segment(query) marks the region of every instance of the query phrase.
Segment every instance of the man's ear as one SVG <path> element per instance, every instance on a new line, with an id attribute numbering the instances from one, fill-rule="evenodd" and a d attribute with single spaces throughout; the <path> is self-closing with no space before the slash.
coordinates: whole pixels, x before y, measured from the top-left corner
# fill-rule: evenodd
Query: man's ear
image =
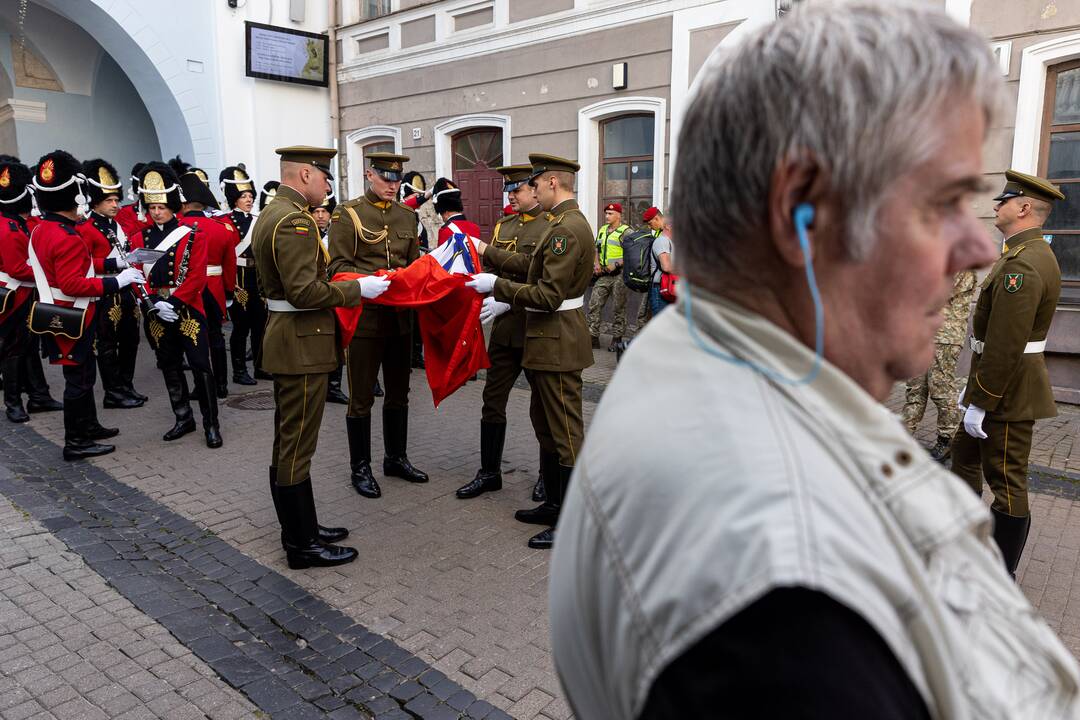
<path id="1" fill-rule="evenodd" d="M 806 229 L 811 252 L 815 250 L 815 236 L 821 237 L 821 230 L 830 224 L 833 217 L 827 192 L 827 172 L 813 156 L 805 155 L 780 162 L 774 170 L 770 187 L 766 220 L 771 241 L 781 259 L 793 267 L 804 267 L 806 258 L 800 244 L 795 219 L 796 208 L 805 203 L 814 208 L 813 221 Z"/>

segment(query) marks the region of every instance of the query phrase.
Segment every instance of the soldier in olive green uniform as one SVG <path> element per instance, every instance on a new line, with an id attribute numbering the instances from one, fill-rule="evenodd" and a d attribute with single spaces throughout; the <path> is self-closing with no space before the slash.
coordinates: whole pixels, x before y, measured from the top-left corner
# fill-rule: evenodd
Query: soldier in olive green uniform
<path id="1" fill-rule="evenodd" d="M 383 409 L 383 431 L 385 451 L 383 474 L 418 483 L 428 482 L 428 475 L 413 466 L 407 456 L 408 399 L 411 352 L 411 313 L 393 307 L 373 305 L 363 312 L 348 350 L 346 361 L 350 394 L 346 422 L 350 452 L 351 482 L 359 494 L 371 498 L 381 497 L 381 490 L 372 473 L 370 444 L 371 412 L 374 401 L 373 389 L 381 365 L 385 390 Z M 417 234 L 417 216 L 411 208 L 395 201 L 408 157 L 387 153 L 373 153 L 366 156 L 371 166 L 364 172 L 370 187 L 363 196 L 343 203 L 333 212 L 329 235 L 330 273 L 349 272 L 371 275 L 380 270 L 394 270 L 406 267 L 420 256 Z"/>
<path id="2" fill-rule="evenodd" d="M 523 306 L 516 306 L 495 318 L 488 345 L 491 366 L 487 371 L 484 389 L 481 425 L 481 468 L 472 481 L 457 491 L 457 497 L 464 499 L 475 497 L 486 491 L 502 489 L 501 463 L 507 423 L 506 407 L 510 391 L 522 370 L 527 312 Z M 506 252 L 532 256 L 541 237 L 548 227 L 547 213 L 539 206 L 533 189 L 528 185 L 532 172 L 532 165 L 515 165 L 496 169 L 504 176 L 504 188 L 516 213 L 500 218 L 494 229 L 490 245 Z M 541 451 L 541 479 L 545 469 L 557 475 L 558 457 L 553 453 Z M 508 271 L 503 276 L 515 282 L 526 282 L 528 273 Z M 544 500 L 540 480 L 533 492 L 535 501 Z M 532 403 L 539 403 L 538 396 L 532 395 Z"/>
<path id="3" fill-rule="evenodd" d="M 554 539 L 554 528 L 584 434 L 582 410 L 582 370 L 594 364 L 582 298 L 593 272 L 593 234 L 573 195 L 574 179 L 578 163 L 549 155 L 531 154 L 532 180 L 540 205 L 549 211 L 549 225 L 531 256 L 507 251 L 483 243 L 479 245 L 486 264 L 501 275 L 526 272 L 527 280 L 523 283 L 485 273 L 477 274 L 468 284 L 482 294 L 494 290 L 494 296 L 485 300 L 485 306 L 496 306 L 500 303 L 527 309 L 523 363 L 535 399 L 529 412 L 541 450 L 558 456 L 558 473 L 544 472 L 545 502 L 536 509 L 518 511 L 515 517 L 520 521 L 551 526 L 528 541 L 531 548 L 550 548 Z"/>
<path id="4" fill-rule="evenodd" d="M 955 275 L 953 292 L 948 303 L 943 310 L 944 320 L 935 337 L 935 352 L 933 364 L 926 372 L 907 381 L 905 391 L 905 403 L 902 410 L 902 419 L 910 434 L 914 435 L 925 413 L 928 399 L 936 406 L 937 439 L 929 452 L 934 461 L 943 462 L 948 458 L 953 438 L 961 417 L 956 401 L 958 391 L 963 387 L 961 380 L 956 377 L 956 366 L 967 337 L 968 319 L 977 284 L 975 271 L 967 270 Z"/>
<path id="5" fill-rule="evenodd" d="M 1059 189 L 1044 179 L 1009 170 L 1004 191 L 997 198 L 995 225 L 1006 235 L 1003 253 L 981 284 L 972 325 L 970 374 L 961 404 L 965 405 L 964 432 L 957 432 L 953 444 L 953 471 L 981 493 L 984 477 L 993 494 L 994 535 L 1010 572 L 1015 573 L 1031 525 L 1027 494 L 1027 472 L 1034 420 L 1057 416 L 1043 351 L 1060 294 L 1061 280 L 1057 259 L 1043 235 L 1042 225 L 1051 212 L 1053 201 L 1065 198 Z"/>
<path id="6" fill-rule="evenodd" d="M 335 150 L 300 146 L 277 149 L 281 159 L 282 181 L 274 198 L 267 204 L 251 233 L 261 295 L 266 299 L 269 315 L 263 341 L 262 368 L 273 375 L 276 407 L 270 485 L 282 532 L 282 540 L 290 568 L 336 565 L 354 560 L 356 550 L 328 544 L 346 537 L 346 528 L 322 528 L 317 521 L 309 471 L 321 423 L 327 388 L 327 374 L 337 367 L 340 357 L 333 307 L 358 305 L 363 297 L 374 296 L 377 292 L 354 281 L 333 283 L 325 281 L 329 257 L 320 242 L 318 229 L 308 205 L 321 203 L 326 190 L 330 159 L 336 154 Z"/>

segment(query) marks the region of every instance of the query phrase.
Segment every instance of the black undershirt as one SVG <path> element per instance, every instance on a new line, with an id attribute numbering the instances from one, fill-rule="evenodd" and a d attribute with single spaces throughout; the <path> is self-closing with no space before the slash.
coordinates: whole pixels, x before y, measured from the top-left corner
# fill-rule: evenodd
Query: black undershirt
<path id="1" fill-rule="evenodd" d="M 876 720 L 929 719 L 930 715 L 922 697 L 883 639 L 861 616 L 824 594 L 799 587 L 774 590 L 729 619 L 667 666 L 651 688 L 645 707 L 639 717 L 643 720 L 685 720 L 689 718 L 766 718 L 803 719 L 872 718 Z"/>

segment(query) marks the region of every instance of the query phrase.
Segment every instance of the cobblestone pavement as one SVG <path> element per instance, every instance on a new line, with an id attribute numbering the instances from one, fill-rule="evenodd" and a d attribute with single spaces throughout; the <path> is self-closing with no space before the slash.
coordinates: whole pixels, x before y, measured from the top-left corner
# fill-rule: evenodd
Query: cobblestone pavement
<path id="1" fill-rule="evenodd" d="M 204 604 L 184 611 L 215 612 L 212 599 L 222 588 L 199 588 L 199 583 L 218 582 L 236 565 L 240 591 L 224 586 L 251 615 L 221 617 L 227 641 L 231 632 L 247 633 L 256 646 L 276 652 L 263 660 L 271 674 L 246 677 L 214 655 L 225 650 L 215 639 L 205 657 L 185 633 L 190 616 L 159 621 L 261 710 L 280 714 L 278 692 L 301 708 L 320 697 L 326 704 L 345 703 L 333 712 L 389 717 L 459 717 L 463 709 L 447 704 L 483 701 L 515 718 L 561 720 L 572 715 L 561 695 L 550 658 L 546 609 L 547 553 L 527 549 L 524 541 L 539 528 L 515 523 L 512 511 L 527 506 L 537 467 L 537 449 L 528 421 L 528 393 L 523 378 L 511 394 L 502 491 L 468 501 L 456 500 L 454 490 L 471 479 L 478 466 L 478 428 L 482 381 L 468 384 L 435 411 L 421 373 L 413 372 L 409 455 L 416 465 L 432 474 L 432 482 L 421 486 L 379 476 L 382 440 L 378 403 L 373 423 L 374 468 L 385 493 L 379 501 L 360 498 L 350 487 L 343 406 L 328 405 L 312 475 L 323 524 L 349 526 L 361 559 L 342 568 L 295 571 L 286 568 L 266 482 L 272 417 L 269 382 L 250 389 L 233 385 L 221 411 L 225 448 L 209 452 L 198 432 L 171 444 L 159 440 L 172 421 L 160 378 L 147 359 L 143 345 L 136 385 L 153 399 L 141 410 L 100 412 L 103 423 L 121 427 L 117 452 L 89 463 L 63 464 L 56 445 L 39 446 L 36 433 L 57 445 L 63 440 L 57 414 L 33 417 L 25 440 L 43 474 L 75 467 L 95 486 L 89 493 L 134 491 L 174 523 L 185 523 L 190 539 L 173 549 L 165 542 L 147 552 L 166 579 L 187 559 L 174 553 L 185 544 L 210 543 L 230 561 L 189 568 L 185 588 L 167 588 Z M 1080 558 L 1080 517 L 1072 518 L 1080 477 L 1072 443 L 1080 431 L 1080 414 L 1068 411 L 1060 418 L 1038 424 L 1032 460 L 1038 465 L 1032 536 L 1020 576 L 1024 589 L 1079 655 L 1080 601 L 1070 604 Z M 343 653 L 364 664 L 331 678 L 342 667 L 324 655 L 333 670 L 324 670 L 309 657 L 292 657 L 285 643 L 322 637 L 320 652 Z M 586 421 L 615 367 L 615 353 L 596 350 L 597 364 L 585 373 Z M 111 565 L 96 566 L 92 557 L 86 562 L 126 596 L 141 588 L 137 580 L 110 576 Z M 274 612 L 293 622 L 290 610 L 323 628 L 321 633 L 291 631 Z M 153 619 L 172 608 L 134 604 Z M 319 621 L 297 603 L 314 603 L 328 619 Z M 283 674 L 292 678 L 266 692 L 257 682 L 279 680 Z M 924 440 L 932 434 L 932 407 L 920 432 Z M 374 642 L 389 659 L 365 655 Z M 298 673 L 318 684 L 302 692 Z M 468 709 L 468 718 L 488 711 L 487 704 Z M 17 492 L 21 486 L 0 483 L 0 493 Z M 4 440 L 0 438 L 0 464 L 8 463 Z M 391 673 L 374 686 L 370 672 Z M 56 370 L 47 370 L 57 389 L 62 385 Z M 144 569 L 136 560 L 130 573 L 137 578 Z M 278 594 L 267 599 L 263 584 L 270 584 Z M 404 674 L 394 666 L 415 659 Z M 71 523 L 85 521 L 76 506 Z M 887 404 L 899 409 L 896 392 Z"/>
<path id="2" fill-rule="evenodd" d="M 0 498 L 0 717 L 9 720 L 60 718 L 136 720 L 146 718 L 191 719 L 207 717 L 220 720 L 251 717 L 256 709 L 163 627 L 143 614 L 46 529 L 8 501 Z"/>

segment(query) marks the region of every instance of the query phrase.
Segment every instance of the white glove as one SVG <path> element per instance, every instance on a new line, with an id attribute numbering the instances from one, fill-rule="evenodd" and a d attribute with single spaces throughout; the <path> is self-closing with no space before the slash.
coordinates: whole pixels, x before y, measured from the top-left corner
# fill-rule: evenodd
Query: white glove
<path id="1" fill-rule="evenodd" d="M 391 281 L 388 277 L 372 276 L 365 276 L 367 277 L 358 278 L 357 281 L 361 288 L 362 297 L 366 299 L 373 299 L 378 297 L 388 289 Z"/>
<path id="2" fill-rule="evenodd" d="M 114 258 L 117 269 L 124 269 L 130 267 L 130 266 L 126 259 L 121 256 Z"/>
<path id="3" fill-rule="evenodd" d="M 966 411 L 967 407 L 963 402 L 963 399 L 966 392 L 966 385 L 961 388 L 957 400 L 957 408 L 962 411 Z"/>
<path id="4" fill-rule="evenodd" d="M 472 277 L 465 285 L 472 288 L 479 294 L 489 294 L 493 289 L 498 276 L 490 273 L 475 273 Z"/>
<path id="5" fill-rule="evenodd" d="M 970 436 L 979 439 L 985 439 L 989 436 L 982 430 L 982 424 L 985 417 L 985 410 L 973 405 L 969 405 L 965 413 L 963 421 L 965 430 Z"/>
<path id="6" fill-rule="evenodd" d="M 510 304 L 498 301 L 491 297 L 487 297 L 483 301 L 479 316 L 481 323 L 487 323 L 492 321 L 500 315 L 510 310 Z"/>
<path id="7" fill-rule="evenodd" d="M 121 288 L 138 283 L 144 283 L 145 279 L 141 271 L 134 268 L 127 267 L 115 276 L 119 287 Z"/>
<path id="8" fill-rule="evenodd" d="M 231 299 L 227 299 L 225 304 L 227 309 L 232 307 L 234 301 Z"/>
<path id="9" fill-rule="evenodd" d="M 158 312 L 158 317 L 165 322 L 172 322 L 178 319 L 178 315 L 176 312 L 174 307 L 168 302 L 160 300 L 154 303 L 154 307 Z"/>

